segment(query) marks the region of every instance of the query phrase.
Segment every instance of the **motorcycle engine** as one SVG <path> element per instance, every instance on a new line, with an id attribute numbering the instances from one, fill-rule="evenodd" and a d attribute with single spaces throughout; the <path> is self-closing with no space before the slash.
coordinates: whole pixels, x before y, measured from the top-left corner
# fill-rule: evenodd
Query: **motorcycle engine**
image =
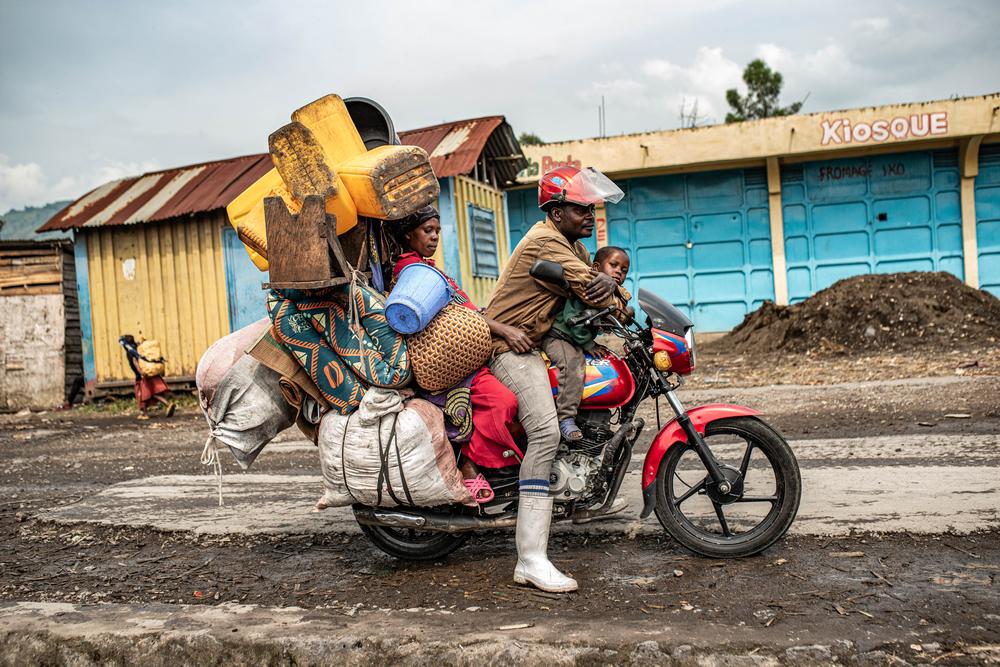
<path id="1" fill-rule="evenodd" d="M 561 500 L 567 500 L 578 499 L 584 496 L 589 486 L 589 477 L 599 466 L 599 458 L 582 453 L 561 448 L 553 462 L 550 477 L 550 494 Z"/>
<path id="2" fill-rule="evenodd" d="M 593 475 L 600 467 L 601 453 L 613 434 L 609 427 L 610 411 L 606 410 L 580 411 L 577 417 L 577 423 L 584 435 L 584 439 L 574 442 L 562 441 L 553 463 L 550 478 L 550 493 L 558 500 L 573 500 L 583 498 L 589 493 Z"/>

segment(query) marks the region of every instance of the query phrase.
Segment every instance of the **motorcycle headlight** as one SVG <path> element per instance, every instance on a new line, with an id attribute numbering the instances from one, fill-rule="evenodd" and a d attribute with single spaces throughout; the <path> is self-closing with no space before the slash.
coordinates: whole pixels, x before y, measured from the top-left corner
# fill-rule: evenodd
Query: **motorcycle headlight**
<path id="1" fill-rule="evenodd" d="M 668 352 L 664 351 L 656 351 L 653 356 L 654 367 L 659 371 L 666 372 L 664 371 L 669 371 L 672 366 L 672 361 Z"/>

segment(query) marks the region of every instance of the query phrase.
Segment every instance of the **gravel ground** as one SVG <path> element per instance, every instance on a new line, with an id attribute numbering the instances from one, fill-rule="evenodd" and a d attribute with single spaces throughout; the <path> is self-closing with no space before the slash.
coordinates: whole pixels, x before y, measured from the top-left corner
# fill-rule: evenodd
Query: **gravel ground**
<path id="1" fill-rule="evenodd" d="M 204 474 L 198 459 L 206 429 L 200 414 L 188 408 L 171 420 L 79 411 L 0 416 L 0 606 L 17 602 L 92 604 L 165 605 L 177 610 L 227 604 L 297 607 L 352 621 L 366 619 L 389 634 L 420 631 L 427 641 L 453 639 L 448 623 L 478 626 L 538 625 L 543 641 L 559 642 L 568 629 L 596 626 L 593 637 L 672 637 L 706 645 L 745 642 L 747 646 L 824 643 L 818 662 L 832 661 L 831 645 L 838 638 L 850 640 L 854 653 L 875 656 L 868 664 L 897 664 L 893 660 L 959 665 L 985 661 L 992 653 L 982 647 L 1000 644 L 999 533 L 916 535 L 861 532 L 835 537 L 788 537 L 760 556 L 736 561 L 715 561 L 693 556 L 666 537 L 654 534 L 558 533 L 552 540 L 555 563 L 580 578 L 581 593 L 556 597 L 509 583 L 514 541 L 509 533 L 484 534 L 442 563 L 403 563 L 384 556 L 359 537 L 340 534 L 265 536 L 196 536 L 188 533 L 42 521 L 36 515 L 50 507 L 74 503 L 114 483 L 157 474 Z M 709 402 L 737 402 L 757 407 L 789 438 L 840 438 L 911 433 L 1000 434 L 1000 377 L 995 376 L 996 350 L 971 357 L 844 359 L 801 357 L 765 366 L 746 357 L 702 355 L 700 374 L 680 392 L 688 407 Z M 278 474 L 317 474 L 316 453 L 309 447 L 265 452 L 253 471 Z M 762 387 L 768 374 L 780 374 L 788 386 Z M 921 369 L 934 377 L 884 382 Z M 654 405 L 646 405 L 642 414 L 655 424 Z M 818 385 L 834 377 L 847 383 Z M 958 368 L 962 359 L 980 364 Z M 290 430 L 283 440 L 301 438 Z"/>

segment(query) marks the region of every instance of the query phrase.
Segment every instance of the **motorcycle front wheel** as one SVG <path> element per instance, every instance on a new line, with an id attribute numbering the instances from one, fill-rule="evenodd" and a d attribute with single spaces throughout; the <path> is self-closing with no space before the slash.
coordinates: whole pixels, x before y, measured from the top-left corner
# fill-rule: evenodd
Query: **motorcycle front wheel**
<path id="1" fill-rule="evenodd" d="M 661 462 L 657 480 L 656 515 L 666 531 L 685 547 L 698 554 L 718 558 L 746 557 L 763 551 L 785 534 L 796 516 L 801 496 L 801 479 L 798 464 L 791 449 L 779 433 L 763 422 L 753 417 L 738 417 L 711 422 L 706 428 L 705 440 L 719 462 L 732 488 L 726 495 L 719 492 L 692 444 L 686 442 L 672 445 Z"/>
<path id="2" fill-rule="evenodd" d="M 402 560 L 437 560 L 443 558 L 462 546 L 469 537 L 468 533 L 454 533 L 370 525 L 358 523 L 367 538 L 380 550 L 389 555 Z"/>

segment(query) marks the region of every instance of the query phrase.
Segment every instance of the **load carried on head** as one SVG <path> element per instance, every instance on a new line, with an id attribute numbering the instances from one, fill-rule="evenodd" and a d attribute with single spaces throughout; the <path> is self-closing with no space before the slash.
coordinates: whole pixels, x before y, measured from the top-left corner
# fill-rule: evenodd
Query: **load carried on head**
<path id="1" fill-rule="evenodd" d="M 416 146 L 401 146 L 385 111 L 369 100 L 328 95 L 293 112 L 292 121 L 269 136 L 269 149 L 275 167 L 233 200 L 226 212 L 256 267 L 268 272 L 267 318 L 223 338 L 205 353 L 197 369 L 200 400 L 211 430 L 203 461 L 219 466 L 214 444 L 227 445 L 244 469 L 250 466 L 268 441 L 295 422 L 319 447 L 326 488 L 322 506 L 360 502 L 371 505 L 472 503 L 446 432 L 455 432 L 454 421 L 470 424 L 469 410 L 451 411 L 447 428 L 443 408 L 402 389 L 414 383 L 424 392 L 438 392 L 472 380 L 490 353 L 490 329 L 478 311 L 460 307 L 450 280 L 428 264 L 408 266 L 386 298 L 389 283 L 381 272 L 402 221 L 420 219 L 440 193 L 426 152 Z"/>

